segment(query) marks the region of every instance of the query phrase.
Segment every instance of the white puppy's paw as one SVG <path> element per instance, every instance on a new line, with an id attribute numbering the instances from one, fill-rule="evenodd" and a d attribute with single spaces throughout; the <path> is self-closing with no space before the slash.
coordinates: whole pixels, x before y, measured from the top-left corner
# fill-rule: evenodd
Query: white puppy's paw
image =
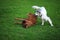
<path id="1" fill-rule="evenodd" d="M 50 25 L 53 26 L 55 25 Z"/>
<path id="2" fill-rule="evenodd" d="M 43 26 L 45 24 L 40 24 Z"/>

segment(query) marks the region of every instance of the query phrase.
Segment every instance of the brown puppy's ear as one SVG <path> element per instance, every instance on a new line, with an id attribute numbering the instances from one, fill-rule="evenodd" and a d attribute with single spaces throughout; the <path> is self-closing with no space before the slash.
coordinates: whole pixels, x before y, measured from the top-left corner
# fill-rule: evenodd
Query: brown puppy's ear
<path id="1" fill-rule="evenodd" d="M 27 25 L 25 20 L 22 21 L 22 25 L 25 29 Z"/>
<path id="2" fill-rule="evenodd" d="M 25 29 L 27 25 L 25 24 L 22 25 Z"/>

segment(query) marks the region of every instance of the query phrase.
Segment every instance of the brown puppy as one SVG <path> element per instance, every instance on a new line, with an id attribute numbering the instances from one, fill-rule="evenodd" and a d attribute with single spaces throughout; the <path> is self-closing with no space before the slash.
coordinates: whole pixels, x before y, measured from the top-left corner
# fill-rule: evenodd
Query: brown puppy
<path id="1" fill-rule="evenodd" d="M 29 13 L 28 16 L 28 18 L 24 19 L 16 18 L 16 20 L 22 20 L 22 23 L 21 23 L 23 26 L 23 27 L 27 28 L 32 25 L 36 24 L 37 16 L 35 14 Z M 17 22 L 19 23 L 21 22 Z"/>

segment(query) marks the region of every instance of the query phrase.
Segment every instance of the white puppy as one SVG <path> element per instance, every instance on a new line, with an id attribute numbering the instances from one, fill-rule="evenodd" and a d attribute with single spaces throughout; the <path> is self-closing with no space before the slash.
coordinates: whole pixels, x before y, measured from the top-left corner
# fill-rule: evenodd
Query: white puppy
<path id="1" fill-rule="evenodd" d="M 50 18 L 50 17 L 47 16 L 47 12 L 45 8 L 45 7 L 33 6 L 31 7 L 34 8 L 36 11 L 35 15 L 40 16 L 42 20 L 42 24 L 40 25 L 44 25 L 44 21 L 48 21 L 49 22 L 51 26 L 53 26 L 52 22 Z"/>

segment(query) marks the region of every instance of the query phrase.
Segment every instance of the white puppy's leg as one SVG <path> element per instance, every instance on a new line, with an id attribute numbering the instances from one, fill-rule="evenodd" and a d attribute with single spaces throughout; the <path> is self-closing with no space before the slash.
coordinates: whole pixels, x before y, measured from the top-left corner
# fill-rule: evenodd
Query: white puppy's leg
<path id="1" fill-rule="evenodd" d="M 53 25 L 51 19 L 48 17 L 48 22 L 49 22 L 52 27 Z"/>
<path id="2" fill-rule="evenodd" d="M 42 18 L 42 24 L 40 25 L 44 25 L 44 20 Z"/>

